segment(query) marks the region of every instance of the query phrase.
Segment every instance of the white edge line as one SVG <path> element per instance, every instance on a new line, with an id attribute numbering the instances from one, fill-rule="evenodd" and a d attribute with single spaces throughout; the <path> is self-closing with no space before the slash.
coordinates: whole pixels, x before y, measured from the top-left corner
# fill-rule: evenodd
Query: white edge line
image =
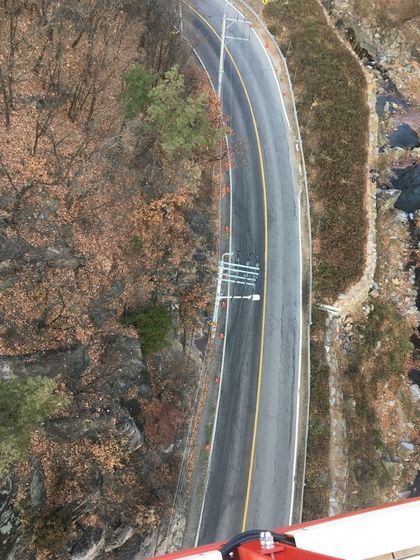
<path id="1" fill-rule="evenodd" d="M 298 382 L 296 394 L 296 405 L 295 428 L 294 453 L 292 476 L 292 490 L 289 517 L 289 524 L 293 523 L 294 502 L 295 492 L 297 459 L 298 451 L 299 418 L 300 410 L 300 397 L 301 387 L 302 365 L 302 360 L 303 338 L 302 334 L 303 324 L 303 296 L 302 292 L 303 288 L 302 279 L 302 263 L 303 257 L 302 242 L 302 226 L 301 222 L 302 218 L 300 198 L 300 194 L 297 195 L 299 217 L 298 221 L 299 233 L 299 249 L 300 255 L 299 262 L 300 272 L 299 277 L 300 287 L 299 291 L 300 295 L 300 326 L 299 331 L 300 335 L 299 350 Z"/>
<path id="2" fill-rule="evenodd" d="M 299 331 L 298 382 L 296 394 L 296 406 L 294 448 L 292 476 L 292 488 L 290 509 L 289 516 L 289 525 L 293 520 L 293 516 L 295 489 L 295 483 L 297 460 L 298 434 L 299 430 L 300 398 L 302 367 L 302 348 L 303 342 L 302 338 L 303 318 L 303 305 L 302 282 L 302 260 L 303 256 L 302 249 L 302 233 L 300 196 L 297 192 L 297 204 L 299 215 L 298 223 L 299 233 L 299 264 L 300 272 L 299 276 L 300 288 L 300 327 Z M 266 55 L 273 73 L 275 81 L 276 81 L 283 110 L 289 129 L 291 131 L 291 126 L 287 115 L 278 77 L 272 61 L 259 36 L 254 27 L 252 29 Z M 230 2 L 227 0 L 225 1 L 241 16 L 246 19 L 244 15 Z"/>
<path id="3" fill-rule="evenodd" d="M 196 537 L 194 546 L 197 547 L 199 538 L 207 493 L 210 475 L 213 451 L 218 419 L 221 396 L 224 373 L 224 367 L 226 346 L 228 329 L 226 328 L 225 336 L 223 345 L 222 356 L 222 360 L 220 372 L 220 380 L 217 400 L 213 426 L 212 435 L 210 446 L 210 450 L 207 469 L 205 487 L 204 489 L 202 506 L 200 514 L 199 523 L 197 529 Z M 230 300 L 227 298 L 227 305 L 225 325 L 228 326 L 230 304 Z M 230 196 L 232 201 L 232 175 L 230 167 L 229 171 L 231 190 Z M 232 232 L 231 226 L 232 222 L 232 202 L 230 205 L 230 231 Z M 229 244 L 229 253 L 231 253 L 232 243 L 232 235 L 230 235 Z M 228 295 L 230 295 L 231 285 L 228 283 Z M 229 263 L 231 260 L 231 254 L 229 257 Z"/>
<path id="4" fill-rule="evenodd" d="M 207 76 L 211 86 L 215 93 L 216 93 L 216 90 L 212 80 L 203 62 L 196 49 L 192 47 L 191 47 L 193 51 L 203 68 Z"/>
<path id="5" fill-rule="evenodd" d="M 262 41 L 258 34 L 253 26 L 251 28 L 256 37 L 260 44 L 269 62 L 270 68 L 272 69 L 278 89 L 283 111 L 289 130 L 292 129 L 288 118 L 280 85 L 272 60 L 264 46 Z M 245 15 L 235 6 L 227 0 L 225 0 L 227 4 L 229 4 L 239 15 L 245 19 Z"/>
<path id="6" fill-rule="evenodd" d="M 224 371 L 225 354 L 227 339 L 227 327 L 223 344 L 219 387 L 213 426 L 209 457 L 207 466 L 202 505 L 194 543 L 194 547 L 197 547 L 201 528 L 210 475 L 212 458 L 216 431 L 219 411 Z M 229 263 L 231 262 L 232 244 L 232 200 L 233 186 L 230 153 L 228 138 L 226 134 L 225 138 L 228 154 L 230 189 L 230 201 L 229 224 L 230 229 L 229 238 Z M 208 72 L 202 60 L 197 51 L 193 48 L 194 52 L 207 75 L 212 88 L 216 94 L 216 90 Z M 228 326 L 230 304 L 230 300 L 227 298 L 227 303 L 225 325 Z M 231 285 L 228 283 L 228 296 L 230 295 Z M 215 300 L 215 305 L 218 303 Z"/>
<path id="7" fill-rule="evenodd" d="M 260 43 L 262 48 L 266 55 L 269 62 L 271 68 L 275 77 L 275 81 L 276 81 L 282 106 L 284 116 L 286 120 L 289 130 L 291 130 L 291 126 L 288 118 L 280 85 L 277 75 L 275 71 L 273 63 L 270 56 L 269 55 L 263 44 L 261 39 L 254 28 L 252 28 L 252 30 Z"/>

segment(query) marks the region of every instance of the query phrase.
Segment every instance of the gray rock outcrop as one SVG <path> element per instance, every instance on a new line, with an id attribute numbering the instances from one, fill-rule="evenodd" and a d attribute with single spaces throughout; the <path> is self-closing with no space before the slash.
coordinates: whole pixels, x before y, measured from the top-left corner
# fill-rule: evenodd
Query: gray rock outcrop
<path id="1" fill-rule="evenodd" d="M 119 423 L 117 427 L 120 438 L 127 441 L 128 446 L 130 451 L 133 452 L 140 448 L 144 442 L 144 436 L 135 422 L 127 413 L 127 414 L 123 421 Z"/>
<path id="2" fill-rule="evenodd" d="M 30 484 L 30 492 L 31 504 L 34 509 L 40 509 L 44 504 L 46 500 L 46 494 L 44 474 L 41 464 L 37 463 L 34 469 Z"/>
<path id="3" fill-rule="evenodd" d="M 107 290 L 98 298 L 93 301 L 89 308 L 88 314 L 90 319 L 96 328 L 101 328 L 106 321 L 115 316 L 116 312 L 115 310 L 109 307 L 113 300 L 121 295 L 124 289 L 125 285 L 121 280 Z"/>
<path id="4" fill-rule="evenodd" d="M 131 387 L 136 386 L 140 397 L 147 399 L 151 398 L 151 387 L 150 376 L 146 369 L 143 360 L 139 339 L 122 335 L 113 335 L 107 337 L 105 340 L 107 347 L 104 354 L 104 362 L 109 373 L 104 380 L 104 389 L 114 392 L 118 392 L 122 393 Z"/>
<path id="5" fill-rule="evenodd" d="M 104 549 L 106 553 L 113 550 L 121 547 L 132 537 L 134 533 L 134 529 L 129 525 L 122 525 L 116 528 L 110 537 L 107 541 Z"/>
<path id="6" fill-rule="evenodd" d="M 87 354 L 84 347 L 78 343 L 72 346 L 37 352 L 30 354 L 11 356 L 0 356 L 0 377 L 6 379 L 13 375 L 18 377 L 41 376 L 52 378 L 60 374 L 75 381 L 79 379 L 80 375 L 86 368 L 89 362 Z"/>
<path id="7" fill-rule="evenodd" d="M 138 425 L 128 412 L 129 411 L 117 406 L 115 406 L 107 412 L 93 414 L 81 413 L 76 417 L 67 417 L 50 419 L 45 424 L 45 430 L 47 434 L 55 440 L 70 443 L 85 438 L 95 442 L 114 437 L 120 441 L 126 441 L 130 452 L 137 450 L 144 443 L 144 436 L 142 431 L 142 427 Z"/>
<path id="8" fill-rule="evenodd" d="M 19 560 L 27 557 L 25 552 L 28 540 L 24 538 L 21 531 L 21 522 L 16 512 L 13 507 L 12 500 L 16 491 L 13 486 L 12 477 L 8 475 L 4 479 L 2 488 L 0 486 L 0 547 L 2 560 Z"/>
<path id="9" fill-rule="evenodd" d="M 87 527 L 84 531 L 82 537 L 77 542 L 73 548 L 71 554 L 71 560 L 93 560 L 104 551 L 105 541 L 105 532 L 103 528 L 99 527 Z"/>
<path id="10" fill-rule="evenodd" d="M 115 416 L 108 413 L 91 415 L 86 412 L 81 413 L 77 416 L 57 418 L 50 419 L 45 424 L 45 430 L 48 435 L 57 441 L 61 441 L 70 443 L 83 438 L 87 438 L 96 441 L 104 437 L 109 437 L 115 427 Z"/>
<path id="11" fill-rule="evenodd" d="M 35 247 L 17 235 L 6 237 L 0 234 L 0 261 L 13 261 L 15 267 L 20 268 L 29 264 L 36 264 L 38 267 L 43 264 L 56 268 L 77 268 L 85 264 L 85 259 L 81 256 L 73 254 L 68 247 L 54 247 L 50 246 L 42 247 Z"/>

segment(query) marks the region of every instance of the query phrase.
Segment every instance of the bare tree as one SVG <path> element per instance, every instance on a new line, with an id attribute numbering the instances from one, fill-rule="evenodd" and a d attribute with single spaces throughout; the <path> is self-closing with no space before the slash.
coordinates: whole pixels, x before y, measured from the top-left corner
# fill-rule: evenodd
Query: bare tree
<path id="1" fill-rule="evenodd" d="M 142 8 L 142 18 L 144 22 L 144 30 L 139 39 L 139 46 L 143 51 L 144 63 L 146 67 L 154 70 L 161 76 L 167 71 L 176 63 L 182 68 L 185 64 L 189 56 L 189 52 L 181 36 L 178 32 L 179 20 L 178 3 L 173 0 L 144 0 L 141 4 Z"/>
<path id="2" fill-rule="evenodd" d="M 10 125 L 11 112 L 14 108 L 14 75 L 15 59 L 18 43 L 17 32 L 20 9 L 20 0 L 3 0 L 3 7 L 5 14 L 5 18 L 3 28 L 2 32 L 7 34 L 7 51 L 4 62 L 0 67 L 0 89 L 4 107 L 5 123 L 8 128 Z"/>
<path id="3" fill-rule="evenodd" d="M 10 105 L 13 110 L 13 88 L 14 82 L 13 77 L 15 62 L 15 56 L 17 48 L 17 33 L 18 19 L 20 11 L 20 0 L 11 0 L 8 4 L 6 11 L 9 17 L 9 49 L 7 65 L 7 86 L 10 104 Z"/>
<path id="4" fill-rule="evenodd" d="M 8 128 L 10 127 L 10 123 L 11 103 L 8 92 L 5 76 L 5 72 L 0 65 L 0 89 L 3 101 L 4 109 L 5 123 Z"/>
<path id="5" fill-rule="evenodd" d="M 45 135 L 48 130 L 51 123 L 54 117 L 58 104 L 55 100 L 49 101 L 51 107 L 45 108 L 45 99 L 40 99 L 37 104 L 38 115 L 35 126 L 35 135 L 34 142 L 32 150 L 32 154 L 35 156 L 37 151 L 38 143 L 41 137 Z"/>

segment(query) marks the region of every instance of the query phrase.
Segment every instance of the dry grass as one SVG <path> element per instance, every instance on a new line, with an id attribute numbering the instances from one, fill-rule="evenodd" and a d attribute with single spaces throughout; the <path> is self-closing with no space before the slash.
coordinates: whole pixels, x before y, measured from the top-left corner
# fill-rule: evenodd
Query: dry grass
<path id="1" fill-rule="evenodd" d="M 384 501 L 391 491 L 392 483 L 380 459 L 383 454 L 394 455 L 396 451 L 394 447 L 399 441 L 401 433 L 393 439 L 389 437 L 393 429 L 387 422 L 386 415 L 379 411 L 394 398 L 395 413 L 399 407 L 397 395 L 407 387 L 405 374 L 407 362 L 412 346 L 409 341 L 411 329 L 392 304 L 377 300 L 365 323 L 359 324 L 352 341 L 353 350 L 343 380 L 343 392 L 346 401 L 355 405 L 346 407 L 346 418 L 351 476 L 349 482 L 347 507 L 369 506 Z M 405 412 L 403 420 L 394 419 L 398 431 L 409 422 L 410 412 Z M 388 400 L 383 396 L 388 394 Z M 386 388 L 391 387 L 391 392 Z"/>
<path id="2" fill-rule="evenodd" d="M 329 468 L 330 415 L 329 410 L 329 369 L 325 357 L 324 343 L 325 337 L 325 317 L 323 313 L 318 312 L 313 315 L 313 332 L 311 344 L 311 393 L 310 418 L 308 442 L 303 515 L 304 520 L 318 519 L 328 514 L 329 480 L 328 472 Z"/>
<path id="3" fill-rule="evenodd" d="M 365 262 L 366 219 L 364 205 L 366 178 L 368 119 L 369 115 L 366 96 L 367 82 L 358 62 L 329 25 L 317 0 L 278 0 L 267 5 L 264 14 L 288 59 L 288 63 L 295 92 L 308 173 L 311 202 L 313 236 L 316 242 L 314 253 L 314 294 L 317 299 L 332 301 L 362 275 Z"/>

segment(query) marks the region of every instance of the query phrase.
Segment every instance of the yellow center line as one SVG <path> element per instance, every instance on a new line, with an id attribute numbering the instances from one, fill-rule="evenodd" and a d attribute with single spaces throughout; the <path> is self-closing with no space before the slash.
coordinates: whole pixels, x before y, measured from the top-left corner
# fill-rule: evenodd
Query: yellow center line
<path id="1" fill-rule="evenodd" d="M 256 136 L 262 183 L 264 219 L 264 288 L 263 299 L 262 322 L 260 351 L 259 362 L 257 390 L 251 452 L 244 509 L 242 523 L 242 532 L 246 529 L 247 518 L 248 514 L 254 461 L 259 414 L 263 359 L 266 310 L 267 269 L 268 255 L 268 229 L 267 224 L 268 220 L 266 182 L 261 143 L 255 115 L 251 101 L 246 87 L 240 71 L 229 49 L 225 49 L 234 67 L 242 86 L 249 107 Z M 210 23 L 196 10 L 192 6 L 188 6 L 209 28 L 221 42 L 221 37 Z"/>

